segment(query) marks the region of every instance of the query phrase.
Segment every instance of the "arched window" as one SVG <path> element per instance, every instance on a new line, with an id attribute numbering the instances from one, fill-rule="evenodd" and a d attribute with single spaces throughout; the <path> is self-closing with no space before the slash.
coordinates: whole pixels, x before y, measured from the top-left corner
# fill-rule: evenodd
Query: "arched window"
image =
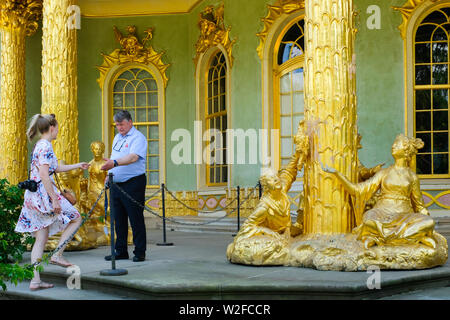
<path id="1" fill-rule="evenodd" d="M 449 162 L 449 91 L 450 87 L 449 74 L 449 58 L 450 8 L 442 8 L 432 12 L 421 21 L 415 33 L 414 42 L 414 133 L 417 138 L 421 138 L 425 144 L 424 148 L 420 150 L 416 158 L 416 170 L 421 178 L 445 178 L 450 177 Z"/>
<path id="2" fill-rule="evenodd" d="M 297 130 L 298 123 L 304 118 L 304 87 L 303 83 L 304 69 L 304 18 L 297 19 L 287 25 L 279 37 L 275 46 L 273 62 L 274 78 L 273 89 L 274 87 L 274 128 L 280 130 L 279 155 L 279 167 L 287 164 L 295 149 L 293 138 Z"/>
<path id="3" fill-rule="evenodd" d="M 146 176 L 147 174 L 147 187 L 158 187 L 160 183 L 161 152 L 160 123 L 162 117 L 161 112 L 161 107 L 158 102 L 158 85 L 153 75 L 147 69 L 133 67 L 119 72 L 112 82 L 111 117 L 111 136 L 113 137 L 117 132 L 113 119 L 113 115 L 118 111 L 122 109 L 129 111 L 132 117 L 134 126 L 146 136 L 148 142 Z"/>
<path id="4" fill-rule="evenodd" d="M 220 50 L 211 58 L 205 80 L 207 89 L 206 92 L 205 109 L 204 118 L 206 131 L 211 133 L 207 140 L 210 144 L 210 149 L 208 153 L 208 157 L 206 167 L 206 184 L 209 186 L 215 186 L 226 185 L 228 181 L 228 169 L 226 153 L 227 147 L 226 141 L 227 119 L 227 110 L 226 106 L 227 100 L 227 66 L 224 54 Z M 213 134 L 211 130 L 215 130 L 217 134 Z M 222 139 L 217 139 L 220 135 Z"/>

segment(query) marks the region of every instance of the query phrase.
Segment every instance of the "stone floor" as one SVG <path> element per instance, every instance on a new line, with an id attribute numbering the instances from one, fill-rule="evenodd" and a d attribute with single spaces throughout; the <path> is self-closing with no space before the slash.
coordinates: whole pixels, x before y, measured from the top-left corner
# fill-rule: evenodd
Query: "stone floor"
<path id="1" fill-rule="evenodd" d="M 174 246 L 157 246 L 157 242 L 162 242 L 162 231 L 152 229 L 148 234 L 148 249 L 146 262 L 135 262 L 131 260 L 118 260 L 115 267 L 127 269 L 128 274 L 123 276 L 109 277 L 100 275 L 100 270 L 111 269 L 111 263 L 104 260 L 104 256 L 110 253 L 110 247 L 105 247 L 84 251 L 66 253 L 66 257 L 81 269 L 81 290 L 69 290 L 67 286 L 68 273 L 66 269 L 52 265 L 45 265 L 42 276 L 45 280 L 54 282 L 56 288 L 34 292 L 28 291 L 28 283 L 22 283 L 17 286 L 10 285 L 7 292 L 0 292 L 0 299 L 57 299 L 88 300 L 139 299 L 400 299 L 441 299 L 450 300 L 450 262 L 443 266 L 426 270 L 404 271 L 383 271 L 379 274 L 380 288 L 368 289 L 368 282 L 372 285 L 373 274 L 365 272 L 320 271 L 306 268 L 286 267 L 256 267 L 230 264 L 225 258 L 226 247 L 233 239 L 231 234 L 192 233 L 172 231 L 167 233 L 167 242 L 173 242 Z M 30 255 L 26 252 L 24 262 L 29 262 Z M 129 252 L 132 258 L 132 247 Z"/>

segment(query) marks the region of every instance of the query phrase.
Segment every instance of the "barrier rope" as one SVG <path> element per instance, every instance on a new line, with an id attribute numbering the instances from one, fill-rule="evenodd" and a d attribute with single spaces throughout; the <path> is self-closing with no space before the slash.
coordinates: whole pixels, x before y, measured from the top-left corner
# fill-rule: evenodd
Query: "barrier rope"
<path id="1" fill-rule="evenodd" d="M 220 209 L 209 211 L 204 211 L 187 206 L 185 203 L 180 200 L 169 190 L 168 190 L 166 186 L 164 186 L 164 189 L 170 194 L 173 199 L 183 205 L 183 206 L 189 210 L 194 211 L 198 213 L 213 213 L 225 210 L 226 209 L 232 205 L 237 199 L 238 198 L 235 198 L 229 203 L 225 206 Z"/>
<path id="2" fill-rule="evenodd" d="M 60 245 L 55 249 L 51 251 L 47 256 L 46 254 L 46 259 L 50 258 L 63 247 L 69 243 L 73 238 L 75 235 L 88 219 L 90 219 L 94 209 L 97 205 L 106 189 L 108 188 L 104 187 L 99 195 L 97 199 L 88 213 L 76 230 Z M 42 263 L 42 259 L 38 259 L 38 260 L 30 266 L 35 267 Z"/>
<path id="3" fill-rule="evenodd" d="M 178 224 L 183 225 L 198 226 L 210 224 L 224 219 L 226 218 L 233 213 L 238 209 L 237 207 L 232 210 L 224 216 L 217 219 L 205 222 L 199 223 L 190 223 L 178 221 L 170 218 L 161 216 L 157 213 L 150 209 L 147 205 L 143 205 L 130 196 L 130 195 L 119 186 L 116 184 L 113 185 L 118 188 L 118 190 L 122 192 L 125 196 L 135 204 L 142 208 L 153 215 L 163 220 L 169 221 Z M 253 192 L 249 192 L 247 196 L 241 204 L 241 206 L 249 200 L 251 195 L 257 190 L 255 186 Z"/>

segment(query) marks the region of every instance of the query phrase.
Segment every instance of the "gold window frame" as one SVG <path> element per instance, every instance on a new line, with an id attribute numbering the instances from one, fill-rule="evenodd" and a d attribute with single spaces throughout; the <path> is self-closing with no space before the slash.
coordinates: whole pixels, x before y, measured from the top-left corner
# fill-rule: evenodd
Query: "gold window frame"
<path id="1" fill-rule="evenodd" d="M 431 36 L 431 39 L 426 41 L 416 42 L 417 29 L 424 24 L 423 20 L 427 18 L 431 14 L 443 8 L 450 8 L 450 3 L 446 3 L 430 8 L 423 12 L 417 20 L 417 22 L 412 31 L 411 38 L 411 52 L 412 56 L 411 63 L 411 73 L 412 77 L 411 81 L 412 105 L 412 115 L 408 118 L 412 123 L 412 132 L 414 137 L 417 137 L 416 122 L 416 115 L 418 111 L 416 109 L 416 92 L 419 90 L 429 90 L 433 93 L 433 90 L 444 89 L 450 90 L 450 34 L 447 34 L 448 53 L 447 70 L 447 84 L 442 84 L 416 85 L 416 66 L 419 65 L 435 65 L 432 60 L 432 47 L 433 43 L 440 43 L 443 41 L 433 41 L 434 31 Z M 438 109 L 443 111 L 447 110 L 448 124 L 447 132 L 449 148 L 447 152 L 433 152 L 433 139 L 434 133 L 438 132 L 443 130 L 433 130 L 433 98 L 431 95 L 430 100 L 431 105 L 429 110 L 422 110 L 418 112 L 430 112 L 431 130 L 420 131 L 420 133 L 430 133 L 431 145 L 431 151 L 426 153 L 421 153 L 419 149 L 420 154 L 431 154 L 431 172 L 434 172 L 434 165 L 433 156 L 436 154 L 448 154 L 448 174 L 418 174 L 418 177 L 422 179 L 446 179 L 450 178 L 450 108 L 448 105 L 447 109 Z M 416 43 L 430 43 L 430 63 L 416 63 Z M 417 164 L 416 157 L 414 157 L 412 167 L 417 171 Z M 426 24 L 441 26 L 441 24 L 426 22 Z M 450 23 L 450 16 L 448 16 L 447 22 Z M 431 67 L 430 76 L 432 80 L 432 69 Z"/>
<path id="2" fill-rule="evenodd" d="M 303 54 L 299 56 L 292 58 L 280 65 L 278 65 L 278 56 L 282 39 L 290 28 L 301 20 L 304 20 L 305 15 L 303 14 L 290 20 L 288 24 L 284 26 L 282 30 L 279 34 L 273 48 L 273 55 L 272 59 L 273 65 L 273 103 L 274 109 L 273 128 L 279 131 L 278 140 L 275 149 L 277 155 L 275 158 L 277 162 L 275 166 L 279 170 L 282 166 L 282 161 L 283 159 L 281 151 L 282 138 L 288 137 L 281 134 L 281 94 L 280 83 L 282 76 L 302 67 L 304 71 L 305 48 L 303 48 Z M 295 134 L 297 127 L 290 129 Z M 293 110 L 291 110 L 291 117 L 295 116 Z M 283 158 L 290 159 L 290 156 Z M 305 33 L 303 29 L 303 37 Z M 293 96 L 291 93 L 291 100 Z M 291 105 L 293 107 L 293 101 Z"/>
<path id="3" fill-rule="evenodd" d="M 205 87 L 204 94 L 204 120 L 206 131 L 210 130 L 210 120 L 219 118 L 220 119 L 224 116 L 226 116 L 227 130 L 228 128 L 228 110 L 227 106 L 228 92 L 228 68 L 226 56 L 221 50 L 216 50 L 210 57 L 208 61 L 204 76 Z M 205 166 L 206 186 L 211 187 L 216 187 L 227 186 L 228 182 L 228 176 L 229 166 L 226 157 L 222 160 L 226 163 L 218 164 L 210 164 L 210 152 L 207 152 L 207 161 Z M 213 91 L 211 98 L 209 95 L 209 84 L 215 81 L 219 82 L 224 77 L 225 88 L 224 97 L 225 95 L 224 104 L 225 110 L 214 112 L 209 115 L 208 108 L 208 102 L 216 97 Z M 218 79 L 213 78 L 212 81 L 209 81 L 209 73 L 212 68 L 210 68 L 215 58 L 222 56 L 224 61 L 221 65 L 219 58 L 218 64 L 220 72 L 221 67 L 225 66 L 225 74 L 222 78 L 218 72 Z M 215 168 L 220 167 L 222 177 L 224 167 L 227 167 L 227 174 L 224 182 L 210 182 L 210 168 Z M 222 139 L 222 145 L 221 152 L 227 151 L 227 144 Z M 220 99 L 221 93 L 218 89 L 218 102 Z M 221 130 L 223 135 L 223 123 L 221 119 Z M 210 138 L 209 136 L 208 139 L 209 146 L 211 145 Z M 216 65 L 213 69 L 217 69 Z"/>
<path id="4" fill-rule="evenodd" d="M 159 174 L 158 185 L 152 185 L 147 183 L 146 188 L 149 189 L 155 189 L 160 188 L 161 181 L 165 181 L 165 148 L 164 143 L 165 139 L 164 126 L 164 103 L 161 98 L 162 85 L 158 79 L 158 78 L 153 70 L 147 66 L 142 64 L 130 64 L 115 71 L 109 82 L 108 99 L 108 109 L 109 119 L 107 120 L 109 124 L 109 150 L 112 150 L 112 143 L 115 136 L 115 124 L 113 119 L 114 115 L 114 87 L 120 76 L 124 74 L 124 73 L 133 69 L 139 69 L 147 71 L 152 77 L 156 84 L 157 89 L 156 91 L 157 99 L 158 121 L 152 121 L 138 122 L 133 116 L 133 126 L 137 127 L 142 126 L 147 126 L 147 132 L 149 135 L 149 131 L 150 126 L 158 125 L 158 139 L 151 139 L 146 135 L 147 142 L 146 171 L 147 180 L 150 181 L 149 173 L 152 172 L 158 171 Z M 149 167 L 149 157 L 157 155 L 150 154 L 149 141 L 155 141 L 158 140 L 158 170 L 151 170 Z M 147 105 L 145 108 L 151 109 L 152 107 Z M 136 109 L 136 100 L 134 108 Z"/>

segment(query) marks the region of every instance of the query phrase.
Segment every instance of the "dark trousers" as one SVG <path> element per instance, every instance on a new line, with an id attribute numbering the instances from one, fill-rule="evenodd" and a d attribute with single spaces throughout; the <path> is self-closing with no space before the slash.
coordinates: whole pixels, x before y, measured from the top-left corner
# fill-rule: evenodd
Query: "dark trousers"
<path id="1" fill-rule="evenodd" d="M 120 255 L 128 252 L 127 248 L 128 226 L 128 218 L 130 221 L 133 237 L 133 242 L 135 246 L 134 254 L 140 257 L 145 255 L 146 247 L 146 231 L 143 210 L 145 203 L 146 177 L 144 173 L 143 175 L 137 176 L 123 183 L 117 183 L 118 186 L 139 203 L 143 206 L 140 206 L 135 203 L 124 194 L 114 185 L 111 189 L 111 204 L 115 217 L 115 225 L 116 239 L 115 246 L 116 254 Z"/>

